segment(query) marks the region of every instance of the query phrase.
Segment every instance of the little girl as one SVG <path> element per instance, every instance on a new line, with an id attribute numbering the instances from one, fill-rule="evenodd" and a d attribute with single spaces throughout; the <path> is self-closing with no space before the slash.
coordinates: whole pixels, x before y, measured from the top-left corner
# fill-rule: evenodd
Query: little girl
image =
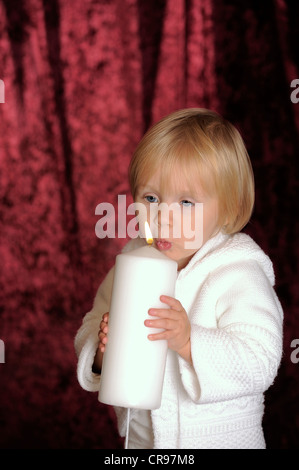
<path id="1" fill-rule="evenodd" d="M 177 203 L 183 208 L 190 207 L 192 217 L 196 202 L 203 203 L 203 223 L 199 246 L 187 247 L 184 234 L 179 238 L 172 236 L 173 220 L 158 220 L 158 235 L 153 242 L 156 248 L 178 263 L 178 274 L 174 298 L 161 296 L 166 309 L 150 309 L 148 314 L 157 318 L 145 320 L 145 327 L 158 328 L 163 331 L 149 336 L 149 341 L 168 340 L 168 352 L 163 389 L 161 407 L 152 411 L 131 409 L 130 421 L 129 448 L 184 449 L 252 449 L 265 448 L 262 426 L 264 393 L 275 379 L 282 355 L 282 309 L 274 290 L 274 275 L 271 260 L 250 237 L 240 231 L 250 219 L 254 202 L 254 184 L 251 164 L 242 139 L 235 127 L 214 112 L 203 109 L 186 109 L 173 113 L 151 128 L 141 141 L 132 158 L 129 175 L 132 194 L 135 201 L 146 205 L 148 215 L 152 204 Z M 102 359 L 109 336 L 108 331 L 109 308 L 113 277 L 113 267 L 98 290 L 92 310 L 86 315 L 75 339 L 75 345 L 78 356 L 78 380 L 84 389 L 96 392 L 99 388 Z M 120 435 L 124 436 L 126 425 L 126 409 L 115 407 Z M 133 250 L 146 242 L 140 237 L 129 241 L 124 250 Z M 169 237 L 164 237 L 165 224 L 169 230 Z"/>

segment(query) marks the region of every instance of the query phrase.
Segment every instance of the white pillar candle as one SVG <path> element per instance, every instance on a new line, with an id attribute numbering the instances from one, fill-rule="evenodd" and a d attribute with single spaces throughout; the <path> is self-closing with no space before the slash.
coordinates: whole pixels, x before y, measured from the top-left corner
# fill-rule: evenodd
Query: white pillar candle
<path id="1" fill-rule="evenodd" d="M 147 311 L 151 308 L 169 308 L 159 300 L 161 295 L 174 296 L 177 273 L 177 263 L 167 257 L 152 246 L 146 246 L 130 252 L 121 254 L 116 257 L 114 278 L 109 316 L 109 325 L 108 340 L 103 359 L 99 396 L 99 401 L 106 404 L 130 408 L 155 409 L 160 407 L 167 351 L 167 340 L 149 341 L 148 335 L 162 330 L 147 327 L 143 324 L 145 319 L 150 318 Z"/>

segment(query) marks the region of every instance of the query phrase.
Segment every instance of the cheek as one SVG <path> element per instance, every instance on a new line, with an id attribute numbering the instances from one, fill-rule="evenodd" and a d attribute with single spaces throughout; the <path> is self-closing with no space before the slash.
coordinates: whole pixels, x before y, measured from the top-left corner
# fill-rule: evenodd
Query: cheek
<path id="1" fill-rule="evenodd" d="M 191 208 L 184 208 L 182 211 L 181 215 L 180 224 L 178 220 L 177 225 L 180 225 L 182 237 L 185 238 L 189 238 L 193 236 L 194 234 L 194 230 L 199 226 L 196 222 L 195 211 Z"/>
<path id="2" fill-rule="evenodd" d="M 182 231 L 183 229 L 183 238 L 186 240 L 193 241 L 196 242 L 191 245 L 197 248 L 199 248 L 201 245 L 203 237 L 204 216 L 203 207 L 203 203 L 196 203 L 196 205 L 189 208 L 185 208 L 183 216 Z"/>
<path id="3" fill-rule="evenodd" d="M 206 214 L 204 211 L 203 222 L 203 232 L 205 237 L 209 237 L 210 236 L 214 233 L 218 226 L 218 213 L 217 208 L 213 208 L 213 209 L 206 212 Z"/>

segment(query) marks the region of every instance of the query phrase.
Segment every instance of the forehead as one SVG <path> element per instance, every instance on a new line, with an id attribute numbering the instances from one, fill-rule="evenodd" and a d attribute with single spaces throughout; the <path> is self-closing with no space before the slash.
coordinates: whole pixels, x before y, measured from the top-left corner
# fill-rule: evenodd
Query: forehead
<path id="1" fill-rule="evenodd" d="M 176 195 L 179 196 L 192 196 L 195 198 L 202 198 L 206 193 L 205 189 L 198 172 L 191 171 L 187 174 L 184 172 L 178 163 L 171 168 L 159 167 L 138 185 L 138 189 L 154 191 L 158 192 L 160 194 L 172 196 Z"/>

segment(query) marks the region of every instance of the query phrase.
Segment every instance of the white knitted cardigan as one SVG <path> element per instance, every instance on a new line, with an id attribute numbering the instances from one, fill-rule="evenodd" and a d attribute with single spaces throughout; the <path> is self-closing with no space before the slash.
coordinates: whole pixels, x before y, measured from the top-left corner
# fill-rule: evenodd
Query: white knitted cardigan
<path id="1" fill-rule="evenodd" d="M 260 248 L 248 235 L 241 233 L 230 236 L 220 233 L 207 242 L 193 257 L 187 266 L 179 272 L 176 284 L 175 296 L 187 311 L 191 325 L 191 349 L 193 364 L 188 363 L 172 350 L 168 351 L 161 407 L 151 412 L 154 437 L 154 448 L 162 449 L 253 448 L 265 448 L 262 425 L 264 393 L 276 377 L 282 354 L 282 329 L 283 313 L 274 289 L 274 275 L 271 261 Z M 92 373 L 92 366 L 98 343 L 98 331 L 102 314 L 109 310 L 113 276 L 113 267 L 98 290 L 92 310 L 85 316 L 75 339 L 75 347 L 78 357 L 78 380 L 83 388 L 90 391 L 99 391 L 100 375 Z M 121 436 L 125 435 L 126 417 L 126 408 L 115 408 Z M 138 239 L 129 242 L 124 251 L 136 248 L 145 241 Z M 131 417 L 139 412 L 131 409 Z"/>

